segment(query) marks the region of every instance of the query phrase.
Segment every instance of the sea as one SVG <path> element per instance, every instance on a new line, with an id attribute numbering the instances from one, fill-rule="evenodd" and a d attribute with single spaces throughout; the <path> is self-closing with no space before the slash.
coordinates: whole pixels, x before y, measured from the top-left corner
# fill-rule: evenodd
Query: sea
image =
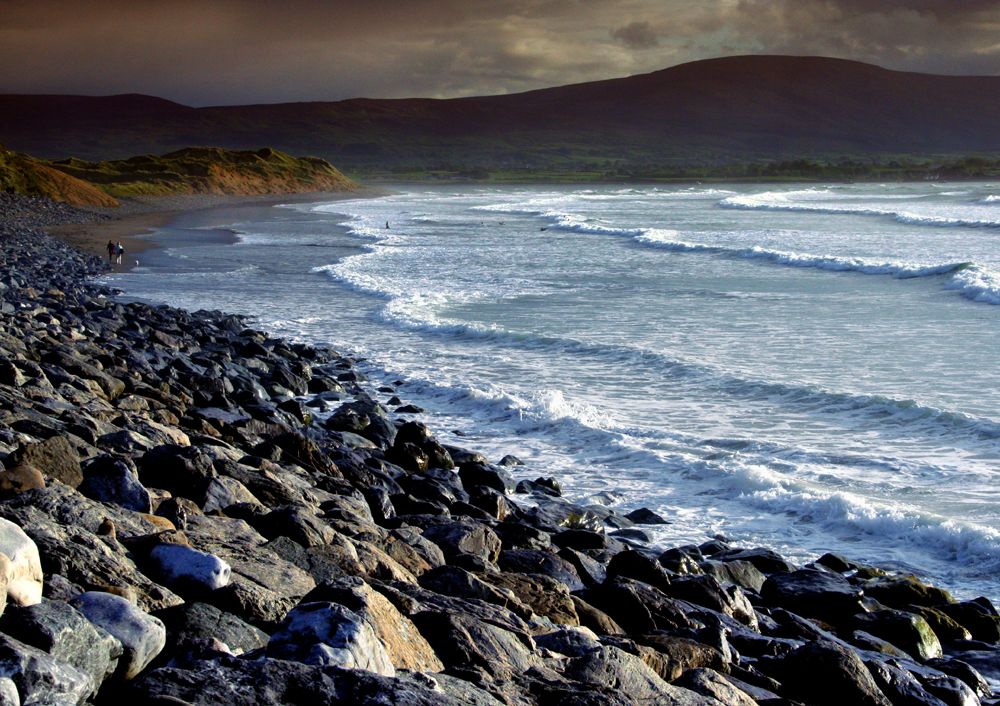
<path id="1" fill-rule="evenodd" d="M 700 543 L 719 535 L 741 546 L 768 546 L 801 563 L 829 552 L 915 574 L 964 597 L 1000 595 L 1000 183 L 923 182 L 890 184 L 399 186 L 383 197 L 221 209 L 190 213 L 150 237 L 165 247 L 141 253 L 139 267 L 108 279 L 139 300 L 242 313 L 271 333 L 329 346 L 358 359 L 373 388 L 397 384 L 399 397 L 426 410 L 419 416 L 443 441 L 482 451 L 494 461 L 511 453 L 525 463 L 513 470 L 517 478 L 556 477 L 570 499 L 627 511 L 648 506 L 671 523 L 644 528 L 661 547 Z"/>

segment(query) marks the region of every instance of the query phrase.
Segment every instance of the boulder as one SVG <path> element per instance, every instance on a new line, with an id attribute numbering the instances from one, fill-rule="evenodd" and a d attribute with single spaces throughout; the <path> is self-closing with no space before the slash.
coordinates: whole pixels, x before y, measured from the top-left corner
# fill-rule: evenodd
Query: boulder
<path id="1" fill-rule="evenodd" d="M 182 593 L 186 590 L 203 591 L 213 591 L 228 585 L 232 570 L 228 563 L 209 553 L 199 551 L 188 546 L 172 543 L 164 543 L 156 546 L 149 552 L 148 559 L 154 575 L 165 585 Z"/>
<path id="2" fill-rule="evenodd" d="M 169 639 L 167 649 L 172 653 L 184 648 L 188 645 L 200 643 L 210 640 L 217 640 L 225 645 L 234 656 L 265 647 L 269 638 L 267 634 L 233 614 L 225 612 L 207 603 L 195 602 L 174 607 L 160 613 L 161 617 L 166 625 Z"/>
<path id="3" fill-rule="evenodd" d="M 460 466 L 459 474 L 462 484 L 466 491 L 471 492 L 473 488 L 484 486 L 505 494 L 514 490 L 514 483 L 508 471 L 502 467 L 479 463 L 465 463 Z"/>
<path id="4" fill-rule="evenodd" d="M 423 536 L 438 545 L 446 557 L 452 557 L 458 554 L 472 554 L 480 557 L 489 562 L 494 562 L 498 557 L 501 547 L 501 543 L 495 532 L 484 524 L 469 520 L 452 519 L 446 522 L 429 526 L 423 532 Z"/>
<path id="5" fill-rule="evenodd" d="M 35 467 L 26 463 L 20 463 L 0 471 L 0 498 L 10 497 L 28 490 L 45 488 L 45 479 L 42 473 Z"/>
<path id="6" fill-rule="evenodd" d="M 856 652 L 832 642 L 809 642 L 798 648 L 782 659 L 769 662 L 758 661 L 758 667 L 781 682 L 791 697 L 816 706 L 842 706 L 846 704 L 861 706 L 892 706 L 888 698 L 883 694 Z"/>
<path id="7" fill-rule="evenodd" d="M 152 508 L 150 494 L 139 480 L 137 472 L 122 460 L 108 455 L 102 455 L 89 460 L 83 467 L 83 480 L 79 486 L 79 491 L 84 495 L 99 502 L 111 503 L 126 509 L 141 513 L 150 513 Z"/>
<path id="8" fill-rule="evenodd" d="M 302 603 L 291 611 L 268 642 L 267 653 L 270 657 L 295 661 L 322 666 L 338 666 L 351 669 L 363 669 L 388 676 L 395 675 L 395 669 L 388 654 L 369 623 L 353 611 L 341 605 L 329 602 Z"/>
<path id="9" fill-rule="evenodd" d="M 727 549 L 712 554 L 712 559 L 725 562 L 741 560 L 749 562 L 764 574 L 785 573 L 793 571 L 797 568 L 771 549 L 763 548 L 755 548 L 753 549 Z"/>
<path id="10" fill-rule="evenodd" d="M 38 469 L 46 478 L 58 480 L 71 488 L 77 488 L 83 480 L 80 459 L 75 447 L 66 436 L 57 435 L 38 443 L 22 445 L 5 461 L 5 465 L 16 466 L 20 464 L 26 464 Z"/>
<path id="11" fill-rule="evenodd" d="M 826 571 L 806 568 L 786 573 L 777 573 L 770 576 L 764 583 L 761 590 L 761 595 L 769 604 L 782 607 L 804 616 L 818 618 L 835 623 L 862 611 L 862 591 L 840 575 Z"/>
<path id="12" fill-rule="evenodd" d="M 400 613 L 387 598 L 359 578 L 349 577 L 318 586 L 305 598 L 303 602 L 328 601 L 347 607 L 367 622 L 384 648 L 394 668 L 423 672 L 439 672 L 444 667 L 428 643 L 410 619 Z"/>
<path id="13" fill-rule="evenodd" d="M 166 630 L 161 620 L 142 611 L 122 597 L 102 592 L 87 592 L 72 600 L 70 604 L 92 623 L 107 632 L 121 643 L 124 652 L 119 661 L 116 674 L 126 680 L 134 678 L 160 653 L 166 643 Z"/>
<path id="14" fill-rule="evenodd" d="M 723 706 L 723 702 L 664 682 L 641 658 L 614 647 L 603 646 L 597 650 L 569 660 L 563 672 L 566 677 L 602 692 L 620 693 L 627 696 L 631 702 L 680 706 Z"/>
<path id="15" fill-rule="evenodd" d="M 236 479 L 224 476 L 211 478 L 206 489 L 202 503 L 202 510 L 206 513 L 225 509 L 237 504 L 246 503 L 263 507 L 259 499 L 242 483 Z"/>
<path id="16" fill-rule="evenodd" d="M 919 615 L 899 610 L 885 609 L 866 613 L 857 614 L 853 620 L 855 627 L 883 639 L 915 658 L 922 661 L 942 656 L 942 645 L 925 619 Z"/>
<path id="17" fill-rule="evenodd" d="M 672 682 L 689 669 L 710 669 L 719 672 L 728 672 L 729 668 L 724 655 L 716 648 L 688 638 L 659 633 L 637 636 L 635 639 L 637 643 L 653 649 L 664 658 L 658 671 L 663 678 Z"/>
<path id="18" fill-rule="evenodd" d="M 482 575 L 483 580 L 499 588 L 508 589 L 524 604 L 537 614 L 548 618 L 555 623 L 563 625 L 578 626 L 580 622 L 567 586 L 554 578 L 540 574 L 526 574 L 503 572 L 489 572 Z"/>
<path id="19" fill-rule="evenodd" d="M 682 674 L 680 678 L 673 682 L 675 686 L 682 687 L 705 696 L 711 697 L 728 706 L 756 706 L 757 702 L 746 692 L 738 688 L 730 681 L 712 669 L 697 668 L 690 669 Z"/>
<path id="20" fill-rule="evenodd" d="M 626 514 L 625 517 L 632 522 L 639 524 L 662 525 L 671 523 L 660 515 L 646 508 L 639 508 Z"/>
<path id="21" fill-rule="evenodd" d="M 43 576 L 39 552 L 35 543 L 19 526 L 8 520 L 0 518 L 0 553 L 8 558 L 10 562 L 3 566 L 6 571 L 6 584 L 7 600 L 15 605 L 26 606 L 37 604 L 41 601 L 43 585 Z"/>
<path id="22" fill-rule="evenodd" d="M 47 600 L 33 606 L 8 610 L 0 623 L 0 629 L 9 636 L 48 653 L 57 660 L 71 666 L 91 680 L 91 695 L 96 694 L 104 680 L 112 675 L 123 652 L 122 646 L 117 639 L 93 624 L 68 604 L 61 601 Z"/>
<path id="23" fill-rule="evenodd" d="M 865 594 L 877 600 L 884 605 L 895 608 L 905 608 L 910 605 L 915 605 L 931 607 L 955 602 L 948 592 L 942 589 L 927 585 L 912 575 L 878 577 L 864 582 L 863 587 Z"/>
<path id="24" fill-rule="evenodd" d="M 699 563 L 699 565 L 703 572 L 716 578 L 721 582 L 736 585 L 756 593 L 760 592 L 767 577 L 751 562 L 743 560 L 717 561 L 709 559 Z"/>
<path id="25" fill-rule="evenodd" d="M 82 703 L 93 693 L 95 686 L 91 678 L 71 666 L 43 651 L 0 633 L 0 673 L 16 687 L 12 694 L 7 681 L 0 685 L 0 697 L 17 698 L 9 704 L 68 706 Z"/>
<path id="26" fill-rule="evenodd" d="M 508 549 L 500 553 L 497 562 L 498 567 L 504 571 L 526 574 L 543 574 L 563 584 L 571 591 L 582 590 L 585 585 L 573 564 L 552 552 L 527 549 Z"/>
<path id="27" fill-rule="evenodd" d="M 532 494 L 536 493 L 556 497 L 560 497 L 562 493 L 561 485 L 554 477 L 544 478 L 539 477 L 533 481 L 529 480 L 523 480 L 517 483 L 514 492 L 518 494 Z M 501 465 L 506 465 L 501 461 Z"/>

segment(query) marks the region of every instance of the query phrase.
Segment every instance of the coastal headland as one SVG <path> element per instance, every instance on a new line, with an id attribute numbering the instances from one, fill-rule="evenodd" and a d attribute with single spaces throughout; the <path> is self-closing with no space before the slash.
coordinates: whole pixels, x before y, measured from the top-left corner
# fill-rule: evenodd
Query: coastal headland
<path id="1" fill-rule="evenodd" d="M 161 224 L 196 201 L 160 201 L 122 219 L 37 198 L 0 194 L 0 397 L 0 578 L 2 582 L 0 703 L 133 704 L 595 704 L 997 704 L 1000 685 L 1000 615 L 987 598 L 960 601 L 918 579 L 830 554 L 798 567 L 766 547 L 740 547 L 722 537 L 687 547 L 652 547 L 643 526 L 670 521 L 643 507 L 623 515 L 563 498 L 558 477 L 512 483 L 513 456 L 489 460 L 474 450 L 441 444 L 406 398 L 406 380 L 376 388 L 338 351 L 276 339 L 234 315 L 124 301 L 94 278 L 107 271 L 102 244 Z M 54 228 L 80 251 L 42 231 Z M 127 240 L 133 254 L 146 240 Z"/>

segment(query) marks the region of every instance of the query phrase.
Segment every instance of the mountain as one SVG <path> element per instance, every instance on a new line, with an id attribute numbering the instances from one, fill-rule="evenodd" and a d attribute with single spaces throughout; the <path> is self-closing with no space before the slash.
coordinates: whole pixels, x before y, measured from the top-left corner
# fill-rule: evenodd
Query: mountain
<path id="1" fill-rule="evenodd" d="M 101 97 L 23 95 L 0 96 L 0 140 L 14 148 L 57 159 L 71 155 L 91 159 L 120 158 L 130 154 L 168 151 L 194 144 L 212 144 L 239 150 L 267 143 L 287 152 L 315 154 L 350 170 L 425 168 L 438 164 L 454 168 L 534 168 L 586 164 L 670 165 L 707 164 L 804 156 L 934 154 L 1000 151 L 1000 77 L 961 77 L 899 72 L 853 61 L 814 57 L 742 56 L 694 62 L 647 74 L 507 95 L 453 99 L 356 99 L 334 102 L 192 108 L 160 99 L 136 95 Z"/>

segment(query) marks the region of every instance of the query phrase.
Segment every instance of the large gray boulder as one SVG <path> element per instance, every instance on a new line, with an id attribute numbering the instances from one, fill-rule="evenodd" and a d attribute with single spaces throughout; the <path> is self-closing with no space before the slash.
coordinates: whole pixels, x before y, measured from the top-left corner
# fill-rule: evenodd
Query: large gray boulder
<path id="1" fill-rule="evenodd" d="M 136 677 L 166 645 L 166 630 L 161 620 L 144 612 L 123 598 L 112 594 L 99 592 L 87 592 L 74 599 L 71 604 L 91 622 L 116 638 L 124 649 L 116 674 L 127 680 Z"/>
<path id="2" fill-rule="evenodd" d="M 23 608 L 13 608 L 7 611 L 0 622 L 0 630 L 12 637 L 48 653 L 58 660 L 73 667 L 91 680 L 92 686 L 91 694 L 95 694 L 105 679 L 112 675 L 123 652 L 122 646 L 118 640 L 102 629 L 97 627 L 66 602 L 46 600 L 38 604 Z"/>
<path id="3" fill-rule="evenodd" d="M 15 686 L 22 706 L 69 706 L 83 703 L 93 691 L 94 685 L 90 677 L 43 651 L 0 633 L 0 677 L 9 678 Z M 11 696 L 5 683 L 0 695 Z"/>
<path id="4" fill-rule="evenodd" d="M 267 656 L 321 666 L 337 666 L 354 669 L 362 669 L 393 677 L 395 669 L 389 656 L 368 621 L 344 606 L 328 602 L 302 603 L 289 613 L 277 631 L 272 635 L 267 647 Z"/>

